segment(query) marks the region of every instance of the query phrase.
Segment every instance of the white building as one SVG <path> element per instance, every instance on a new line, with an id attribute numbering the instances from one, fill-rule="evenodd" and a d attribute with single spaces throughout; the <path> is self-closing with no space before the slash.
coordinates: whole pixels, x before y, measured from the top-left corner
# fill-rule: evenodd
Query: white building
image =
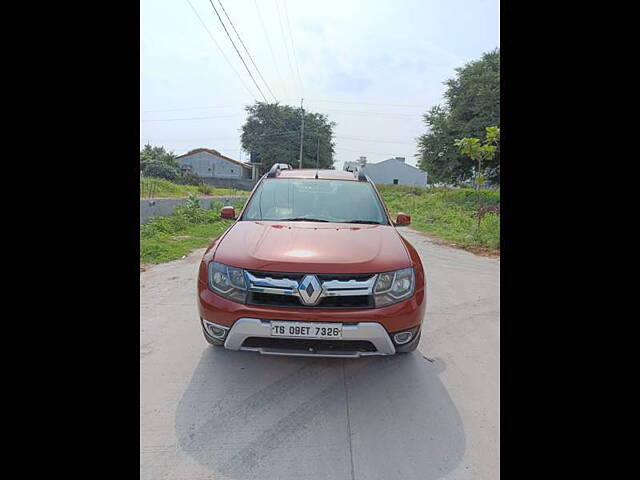
<path id="1" fill-rule="evenodd" d="M 377 163 L 367 163 L 366 157 L 360 157 L 356 162 L 344 162 L 343 170 L 348 171 L 353 171 L 359 169 L 368 176 L 375 184 L 397 184 L 401 185 L 427 187 L 427 173 L 413 166 L 406 164 L 404 157 L 396 157 Z"/>

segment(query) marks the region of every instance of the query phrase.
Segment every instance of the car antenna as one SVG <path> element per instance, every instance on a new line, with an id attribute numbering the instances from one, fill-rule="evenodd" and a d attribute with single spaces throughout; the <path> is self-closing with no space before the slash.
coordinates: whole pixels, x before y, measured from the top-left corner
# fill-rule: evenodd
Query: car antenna
<path id="1" fill-rule="evenodd" d="M 318 179 L 319 160 L 319 151 L 320 139 L 318 136 L 317 149 L 317 153 L 316 158 L 317 156 L 316 166 L 316 170 L 315 179 Z"/>

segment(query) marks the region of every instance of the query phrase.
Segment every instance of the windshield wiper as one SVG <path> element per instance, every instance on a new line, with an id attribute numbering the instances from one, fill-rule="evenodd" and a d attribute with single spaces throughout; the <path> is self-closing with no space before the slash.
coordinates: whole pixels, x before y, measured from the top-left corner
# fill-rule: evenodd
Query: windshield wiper
<path id="1" fill-rule="evenodd" d="M 319 222 L 328 222 L 328 220 L 312 218 L 308 217 L 293 217 L 295 218 L 290 218 L 278 219 L 278 221 L 300 221 Z"/>
<path id="2" fill-rule="evenodd" d="M 369 220 L 349 220 L 351 221 L 342 222 L 340 223 L 345 223 L 364 224 L 377 224 L 379 225 L 383 223 L 375 221 Z"/>

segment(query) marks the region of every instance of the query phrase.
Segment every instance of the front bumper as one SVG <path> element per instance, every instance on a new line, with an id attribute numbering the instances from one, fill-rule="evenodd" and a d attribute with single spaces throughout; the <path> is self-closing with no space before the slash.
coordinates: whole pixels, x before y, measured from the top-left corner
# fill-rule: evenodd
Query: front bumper
<path id="1" fill-rule="evenodd" d="M 224 344 L 225 348 L 235 350 L 257 351 L 262 354 L 273 355 L 283 355 L 348 358 L 354 358 L 362 356 L 381 355 L 392 355 L 397 352 L 389 335 L 383 326 L 374 322 L 362 322 L 343 325 L 342 339 L 345 343 L 352 342 L 370 342 L 375 347 L 375 351 L 365 351 L 342 349 L 336 351 L 320 347 L 309 349 L 280 348 L 265 346 L 247 346 L 243 345 L 248 338 L 254 337 L 268 339 L 272 338 L 270 321 L 254 318 L 241 318 L 236 321 L 227 334 Z"/>
<path id="2" fill-rule="evenodd" d="M 238 319 L 247 318 L 270 320 L 324 322 L 337 322 L 345 324 L 353 324 L 367 322 L 380 324 L 389 334 L 421 326 L 426 311 L 426 298 L 424 289 L 418 289 L 412 298 L 389 306 L 376 308 L 329 309 L 281 307 L 237 303 L 213 293 L 204 282 L 198 281 L 198 290 L 197 303 L 200 318 L 230 329 Z"/>

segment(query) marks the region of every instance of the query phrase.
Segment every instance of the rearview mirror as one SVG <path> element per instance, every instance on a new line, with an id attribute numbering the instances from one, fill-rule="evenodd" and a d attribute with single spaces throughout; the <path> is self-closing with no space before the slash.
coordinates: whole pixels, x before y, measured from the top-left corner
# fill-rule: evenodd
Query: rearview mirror
<path id="1" fill-rule="evenodd" d="M 221 209 L 220 213 L 220 217 L 224 219 L 236 220 L 236 215 L 235 210 L 233 206 L 225 206 Z"/>
<path id="2" fill-rule="evenodd" d="M 403 213 L 399 213 L 397 216 L 395 223 L 396 226 L 406 226 L 410 225 L 411 221 L 411 217 L 408 215 Z"/>

